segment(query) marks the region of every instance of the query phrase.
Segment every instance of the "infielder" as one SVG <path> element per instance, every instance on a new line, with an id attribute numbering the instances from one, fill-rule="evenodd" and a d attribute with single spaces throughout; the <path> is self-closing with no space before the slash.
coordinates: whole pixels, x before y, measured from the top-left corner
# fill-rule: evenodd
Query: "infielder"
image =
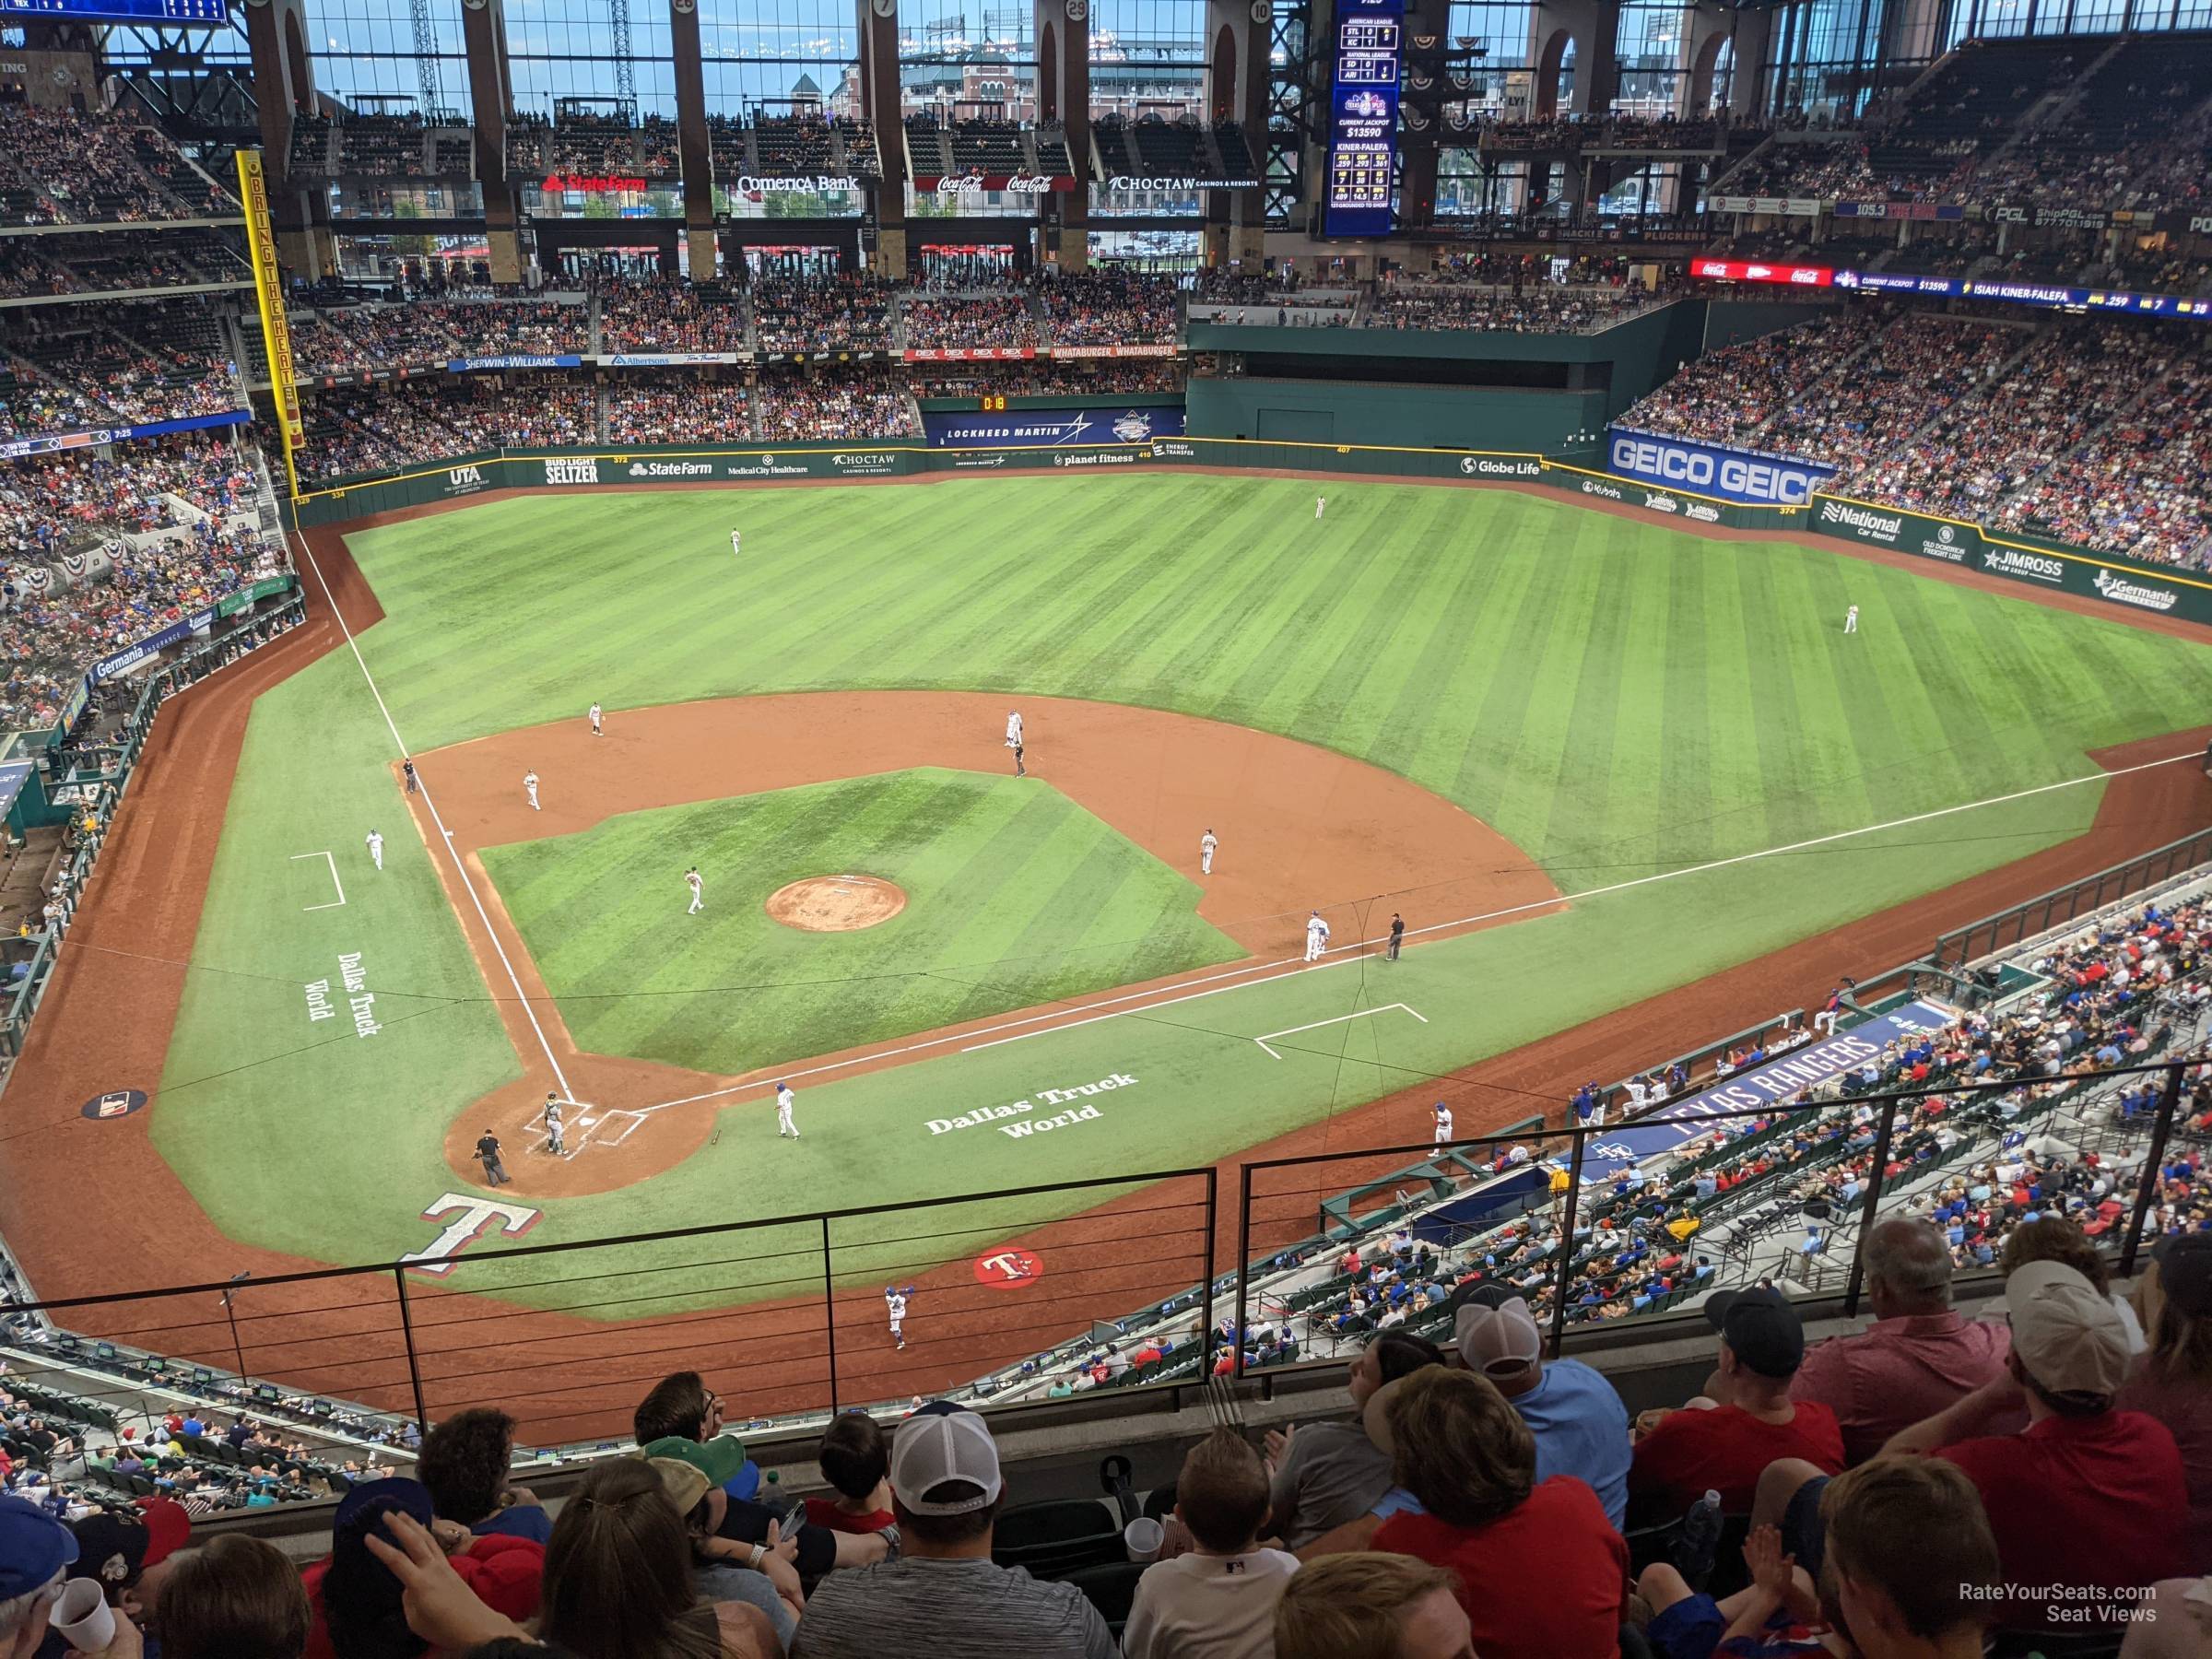
<path id="1" fill-rule="evenodd" d="M 592 735 L 595 736 L 603 736 L 603 707 L 595 700 L 589 708 L 588 716 Z"/>
<path id="2" fill-rule="evenodd" d="M 546 1148 L 548 1153 L 557 1156 L 565 1156 L 565 1146 L 563 1136 L 563 1112 L 558 1095 L 549 1091 L 542 1111 L 542 1116 L 547 1137 Z"/>
<path id="3" fill-rule="evenodd" d="M 1022 746 L 1024 732 L 1022 717 L 1017 710 L 1008 713 L 1005 740 L 1006 747 L 1016 748 Z"/>
<path id="4" fill-rule="evenodd" d="M 778 1082 L 775 1096 L 777 1110 L 779 1137 L 800 1138 L 793 1115 L 795 1094 L 787 1082 Z"/>
<path id="5" fill-rule="evenodd" d="M 1434 1129 L 1433 1145 L 1440 1147 L 1448 1145 L 1453 1137 L 1453 1119 L 1452 1112 L 1444 1101 L 1439 1100 L 1434 1105 Z"/>
<path id="6" fill-rule="evenodd" d="M 687 914 L 696 914 L 703 911 L 703 881 L 695 866 L 687 871 L 684 879 L 690 891 L 690 903 Z"/>
<path id="7" fill-rule="evenodd" d="M 406 793 L 411 795 L 418 793 L 418 783 L 415 766 L 412 759 L 403 759 L 403 771 L 406 782 Z"/>
<path id="8" fill-rule="evenodd" d="M 1858 629 L 1859 607 L 1854 604 L 1848 607 L 1843 631 L 1847 634 L 1854 634 Z"/>
<path id="9" fill-rule="evenodd" d="M 1315 519 L 1318 523 L 1323 517 L 1325 507 L 1325 496 L 1317 498 L 1316 503 Z"/>
<path id="10" fill-rule="evenodd" d="M 523 782 L 529 804 L 534 810 L 541 810 L 539 799 L 539 779 L 535 770 L 527 771 Z"/>
<path id="11" fill-rule="evenodd" d="M 1209 826 L 1205 831 L 1201 840 L 1201 875 L 1209 874 L 1218 841 Z"/>
<path id="12" fill-rule="evenodd" d="M 731 541 L 734 557 L 741 559 L 741 533 L 734 528 L 731 534 Z"/>
<path id="13" fill-rule="evenodd" d="M 887 1286 L 885 1292 L 890 1334 L 897 1348 L 901 1349 L 905 1347 L 902 1329 L 903 1320 L 915 1286 L 910 1285 L 901 1289 Z"/>
<path id="14" fill-rule="evenodd" d="M 380 871 L 383 868 L 383 837 L 377 831 L 372 829 L 366 837 L 366 843 L 375 868 Z"/>
<path id="15" fill-rule="evenodd" d="M 1306 926 L 1307 941 L 1304 960 L 1310 962 L 1319 959 L 1324 952 L 1330 934 L 1329 925 L 1317 910 L 1311 913 Z"/>

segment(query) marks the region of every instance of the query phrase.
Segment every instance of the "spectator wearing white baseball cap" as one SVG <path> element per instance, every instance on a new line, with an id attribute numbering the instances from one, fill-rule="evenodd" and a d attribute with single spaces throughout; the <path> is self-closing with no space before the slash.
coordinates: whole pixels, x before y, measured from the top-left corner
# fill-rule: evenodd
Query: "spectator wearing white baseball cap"
<path id="1" fill-rule="evenodd" d="M 2005 1582 L 2031 1589 L 2066 1586 L 2071 1598 L 2041 1597 L 2001 1609 L 2001 1624 L 2013 1629 L 2082 1629 L 2080 1607 L 2095 1595 L 2126 1606 L 2126 1592 L 2187 1571 L 2186 1495 L 2181 1456 L 2171 1432 L 2152 1417 L 2114 1406 L 2131 1369 L 2127 1331 L 2112 1305 L 2081 1273 L 2060 1263 L 2036 1260 L 2016 1269 L 2005 1284 L 2012 1342 L 2006 1373 L 1946 1410 L 1892 1437 L 1884 1453 L 1928 1453 L 1958 1465 L 1979 1489 L 1996 1537 Z M 1980 1427 L 2025 1403 L 2030 1423 L 2018 1434 L 1978 1435 Z"/>
<path id="2" fill-rule="evenodd" d="M 1537 1482 L 1560 1475 L 1576 1477 L 1591 1486 L 1614 1527 L 1623 1526 L 1632 1449 L 1627 1408 L 1611 1383 L 1592 1367 L 1572 1359 L 1544 1362 L 1542 1335 L 1527 1301 L 1506 1287 L 1487 1284 L 1474 1290 L 1455 1314 L 1455 1345 L 1465 1368 L 1488 1379 L 1526 1423 L 1535 1441 Z"/>
<path id="3" fill-rule="evenodd" d="M 898 1428 L 890 1453 L 889 1481 L 904 1553 L 895 1559 L 830 1574 L 809 1598 L 791 1651 L 791 1659 L 884 1659 L 882 1655 L 958 1650 L 965 1659 L 1115 1659 L 1117 1645 L 1103 1620 L 1076 1586 L 1038 1583 L 1023 1570 L 1000 1568 L 990 1559 L 995 1517 L 1005 1492 L 995 1443 L 982 1417 L 943 1402 L 924 1407 Z"/>

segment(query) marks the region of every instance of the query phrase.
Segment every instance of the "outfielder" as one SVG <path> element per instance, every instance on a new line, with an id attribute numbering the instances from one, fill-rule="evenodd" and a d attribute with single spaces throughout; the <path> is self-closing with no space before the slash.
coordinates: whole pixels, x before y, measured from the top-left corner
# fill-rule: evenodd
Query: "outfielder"
<path id="1" fill-rule="evenodd" d="M 539 799 L 539 779 L 535 770 L 526 771 L 523 782 L 529 804 L 534 810 L 541 810 Z"/>
<path id="2" fill-rule="evenodd" d="M 1310 962 L 1319 959 L 1324 952 L 1330 934 L 1329 925 L 1317 910 L 1312 913 L 1306 925 L 1307 942 L 1304 960 Z"/>
<path id="3" fill-rule="evenodd" d="M 1317 497 L 1316 502 L 1315 520 L 1319 521 L 1323 518 L 1325 506 L 1325 496 Z"/>
<path id="4" fill-rule="evenodd" d="M 588 709 L 588 716 L 592 735 L 596 736 L 603 736 L 603 707 L 595 700 Z"/>
<path id="5" fill-rule="evenodd" d="M 776 1098 L 779 1137 L 800 1138 L 793 1115 L 795 1094 L 787 1082 L 779 1082 L 776 1088 Z"/>
<path id="6" fill-rule="evenodd" d="M 1854 604 L 1848 607 L 1843 631 L 1847 634 L 1853 634 L 1858 631 L 1859 607 Z"/>
<path id="7" fill-rule="evenodd" d="M 1452 1141 L 1453 1133 L 1453 1119 L 1452 1112 L 1444 1101 L 1439 1100 L 1434 1105 L 1434 1130 L 1433 1144 L 1438 1147 L 1444 1147 Z"/>
<path id="8" fill-rule="evenodd" d="M 690 903 L 687 914 L 696 914 L 703 911 L 703 881 L 695 866 L 687 871 L 684 879 L 690 891 Z"/>
<path id="9" fill-rule="evenodd" d="M 563 1111 L 558 1096 L 549 1091 L 542 1111 L 542 1117 L 547 1136 L 546 1150 L 555 1156 L 565 1156 L 565 1146 L 563 1136 Z"/>
<path id="10" fill-rule="evenodd" d="M 911 1284 L 902 1289 L 887 1286 L 885 1292 L 890 1334 L 897 1348 L 903 1349 L 905 1345 L 902 1333 L 903 1321 L 914 1286 Z"/>
<path id="11" fill-rule="evenodd" d="M 734 557 L 741 559 L 741 533 L 735 529 L 731 532 L 731 542 Z"/>
<path id="12" fill-rule="evenodd" d="M 1201 840 L 1201 875 L 1209 874 L 1218 841 L 1209 826 L 1205 831 Z"/>
<path id="13" fill-rule="evenodd" d="M 377 831 L 372 829 L 366 837 L 366 843 L 375 868 L 380 871 L 383 868 L 383 837 Z"/>

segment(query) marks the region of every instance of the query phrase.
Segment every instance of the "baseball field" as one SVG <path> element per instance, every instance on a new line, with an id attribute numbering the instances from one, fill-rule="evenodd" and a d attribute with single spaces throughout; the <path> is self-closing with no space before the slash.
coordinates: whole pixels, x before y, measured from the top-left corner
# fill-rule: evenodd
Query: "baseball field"
<path id="1" fill-rule="evenodd" d="M 427 1246 L 440 1196 L 484 1190 L 474 1143 L 495 1132 L 533 1244 L 1206 1163 L 1387 1097 L 1401 1103 L 1359 1143 L 1415 1142 L 1463 1067 L 2083 835 L 2106 788 L 2092 752 L 2169 734 L 2212 700 L 2212 651 L 2200 643 L 1802 545 L 1709 538 L 1520 491 L 1335 482 L 1323 522 L 1299 479 L 1174 475 L 509 498 L 346 534 L 380 617 L 253 703 L 159 1077 L 115 1077 L 151 1095 L 144 1133 L 213 1226 L 248 1249 L 330 1263 L 388 1261 Z M 902 908 L 872 926 L 798 927 L 770 915 L 772 896 L 812 878 L 896 891 Z M 956 1258 L 1017 1216 L 971 1208 L 919 1260 L 911 1242 L 846 1262 L 854 1280 Z M 722 1262 L 659 1306 L 775 1295 L 776 1269 Z M 528 1305 L 634 1313 L 619 1298 L 589 1304 L 540 1271 L 471 1279 Z M 546 1094 L 570 1100 L 563 1156 L 538 1147 Z M 1016 779 L 1001 734 L 1010 708 L 1025 713 L 1029 778 Z M 1488 1098 L 1463 1133 L 1558 1104 Z M 775 1134 L 775 1080 L 794 1082 L 799 1140 Z M 1310 911 L 1333 930 L 1320 963 L 1299 962 Z M 1410 931 L 1401 961 L 1374 948 L 1395 911 Z M 257 1147 L 288 1148 L 299 1179 L 273 1182 Z M 1220 835 L 1216 873 L 1199 875 L 1199 835 Z M 424 793 L 402 791 L 401 752 L 414 756 Z"/>

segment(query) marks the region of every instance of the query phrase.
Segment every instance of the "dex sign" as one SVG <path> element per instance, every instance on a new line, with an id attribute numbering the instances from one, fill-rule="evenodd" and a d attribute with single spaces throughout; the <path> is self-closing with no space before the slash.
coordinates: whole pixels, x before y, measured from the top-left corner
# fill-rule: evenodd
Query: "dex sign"
<path id="1" fill-rule="evenodd" d="M 1672 488 L 1739 503 L 1794 507 L 1806 505 L 1813 492 L 1835 469 L 1818 464 L 1666 438 L 1615 428 L 1611 432 L 1608 452 L 1609 471 L 1640 483 Z"/>

